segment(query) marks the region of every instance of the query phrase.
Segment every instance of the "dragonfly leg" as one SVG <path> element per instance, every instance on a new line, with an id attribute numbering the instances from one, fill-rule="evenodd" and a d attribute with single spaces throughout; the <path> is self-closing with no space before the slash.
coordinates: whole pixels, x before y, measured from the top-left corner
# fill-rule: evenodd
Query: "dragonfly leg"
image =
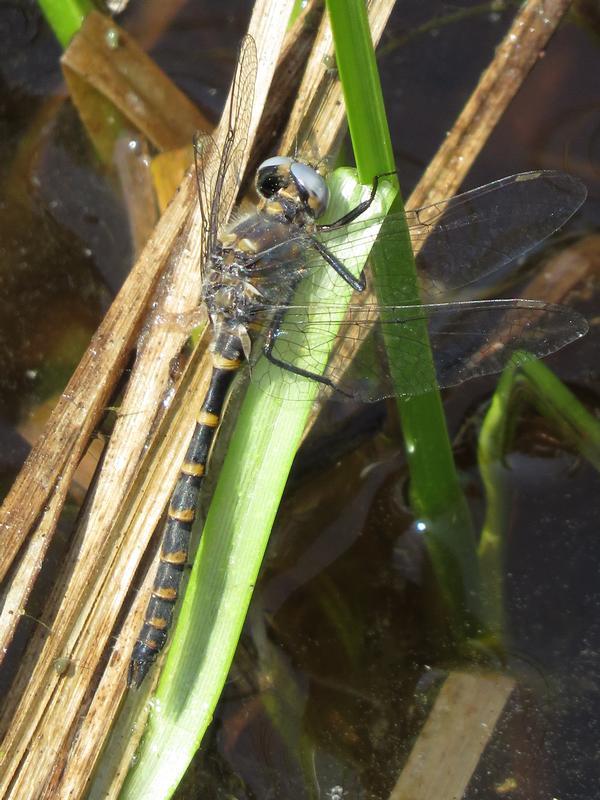
<path id="1" fill-rule="evenodd" d="M 272 364 L 294 374 L 317 382 L 335 391 L 350 397 L 347 393 L 340 389 L 326 376 L 307 370 L 285 361 L 279 358 L 273 354 L 273 350 L 283 317 L 283 311 L 275 316 L 266 335 L 266 340 L 263 348 L 263 352 L 265 356 Z"/>
<path id="2" fill-rule="evenodd" d="M 379 180 L 384 177 L 397 174 L 394 172 L 383 173 L 374 177 L 370 196 L 337 220 L 331 223 L 319 225 L 315 226 L 318 232 L 324 232 L 336 230 L 354 221 L 371 206 L 376 196 Z"/>
<path id="3" fill-rule="evenodd" d="M 324 259 L 334 270 L 337 274 L 356 291 L 361 292 L 365 290 L 366 286 L 366 281 L 363 271 L 357 279 L 338 258 L 327 249 L 325 245 L 315 238 L 310 239 L 314 247 Z"/>

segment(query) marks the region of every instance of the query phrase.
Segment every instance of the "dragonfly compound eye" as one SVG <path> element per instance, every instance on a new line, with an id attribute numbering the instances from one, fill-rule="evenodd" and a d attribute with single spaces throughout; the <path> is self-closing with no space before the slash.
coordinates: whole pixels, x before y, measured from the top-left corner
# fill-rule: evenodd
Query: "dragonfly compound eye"
<path id="1" fill-rule="evenodd" d="M 290 169 L 293 162 L 292 158 L 279 156 L 268 159 L 261 163 L 257 170 L 256 183 L 256 187 L 259 194 L 266 199 L 272 199 L 280 190 L 288 185 L 290 181 Z"/>
<path id="2" fill-rule="evenodd" d="M 314 168 L 306 164 L 294 161 L 290 167 L 291 173 L 298 189 L 300 195 L 307 209 L 313 218 L 318 219 L 326 211 L 329 200 L 329 190 L 326 182 L 323 176 L 318 173 Z"/>

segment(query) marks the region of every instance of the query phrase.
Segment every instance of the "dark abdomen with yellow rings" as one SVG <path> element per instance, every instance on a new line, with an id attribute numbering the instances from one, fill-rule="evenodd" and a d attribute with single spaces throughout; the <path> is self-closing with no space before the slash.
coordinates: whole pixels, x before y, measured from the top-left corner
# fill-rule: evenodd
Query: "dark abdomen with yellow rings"
<path id="1" fill-rule="evenodd" d="M 138 688 L 158 654 L 166 643 L 183 574 L 188 558 L 191 531 L 197 509 L 199 493 L 214 435 L 219 423 L 225 399 L 233 378 L 243 359 L 242 344 L 236 335 L 222 334 L 216 342 L 210 383 L 171 498 L 164 532 L 159 565 L 156 574 L 143 625 L 133 650 L 128 673 L 128 686 Z"/>

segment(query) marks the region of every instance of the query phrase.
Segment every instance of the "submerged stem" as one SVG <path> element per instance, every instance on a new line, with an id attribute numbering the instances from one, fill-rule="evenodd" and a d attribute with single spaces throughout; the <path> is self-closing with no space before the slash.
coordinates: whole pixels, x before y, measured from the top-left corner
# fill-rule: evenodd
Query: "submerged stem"
<path id="1" fill-rule="evenodd" d="M 600 471 L 600 424 L 583 406 L 567 387 L 542 363 L 526 352 L 519 352 L 514 355 L 511 363 L 501 376 L 481 428 L 478 445 L 478 457 L 479 467 L 486 494 L 486 514 L 479 546 L 479 554 L 484 590 L 482 598 L 486 624 L 492 633 L 502 640 L 504 633 L 504 616 L 503 585 L 505 546 L 509 521 L 510 499 L 509 473 L 505 464 L 505 457 L 511 445 L 518 418 L 525 405 L 532 405 L 559 430 L 562 437 L 596 468 Z"/>

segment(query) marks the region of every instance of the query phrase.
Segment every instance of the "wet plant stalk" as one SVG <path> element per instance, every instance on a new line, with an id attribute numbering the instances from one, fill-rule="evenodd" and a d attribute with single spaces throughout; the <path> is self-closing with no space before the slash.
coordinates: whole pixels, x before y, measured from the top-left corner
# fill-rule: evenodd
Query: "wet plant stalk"
<path id="1" fill-rule="evenodd" d="M 455 469 L 439 392 L 432 391 L 416 398 L 400 398 L 398 402 L 411 478 L 411 503 L 416 517 L 422 521 L 428 548 L 447 608 L 450 623 L 457 639 L 466 635 L 467 615 L 478 616 L 479 577 L 473 526 Z M 364 0 L 328 0 L 327 5 L 331 20 L 339 72 L 343 88 L 350 131 L 359 177 L 365 184 L 371 184 L 374 176 L 394 171 L 395 167 L 379 79 L 368 24 Z M 413 255 L 409 245 L 399 244 L 384 251 L 376 246 L 372 265 L 379 302 L 384 305 L 396 305 L 406 301 L 397 286 L 408 287 L 412 297 L 417 296 L 417 281 Z M 426 327 L 425 323 L 410 330 L 416 337 L 422 369 L 430 371 L 434 385 L 434 367 L 429 347 Z M 388 350 L 392 374 L 402 355 L 391 346 Z M 377 277 L 385 274 L 385 292 L 377 288 Z M 391 212 L 402 210 L 402 201 L 399 192 Z M 397 385 L 398 393 L 402 395 L 402 385 Z"/>
<path id="2" fill-rule="evenodd" d="M 600 472 L 600 424 L 583 406 L 567 387 L 542 363 L 526 352 L 514 354 L 512 362 L 503 372 L 482 425 L 478 445 L 479 468 L 486 492 L 486 515 L 479 546 L 483 592 L 482 597 L 486 625 L 493 634 L 502 639 L 504 628 L 503 580 L 505 545 L 510 504 L 508 471 L 505 462 L 505 456 L 510 447 L 521 409 L 527 404 L 531 404 L 558 429 L 563 440 L 569 443 Z"/>

